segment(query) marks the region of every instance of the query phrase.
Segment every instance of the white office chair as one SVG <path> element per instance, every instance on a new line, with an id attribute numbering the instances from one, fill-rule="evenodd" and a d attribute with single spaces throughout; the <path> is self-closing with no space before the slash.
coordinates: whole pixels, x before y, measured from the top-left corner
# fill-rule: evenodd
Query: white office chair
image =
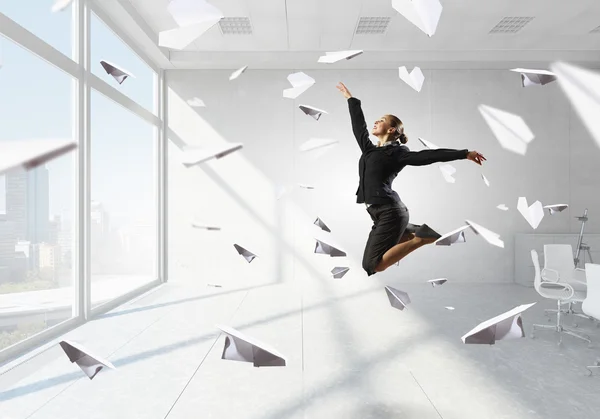
<path id="1" fill-rule="evenodd" d="M 596 264 L 586 263 L 585 268 L 586 272 L 588 289 L 586 298 L 582 304 L 582 311 L 587 315 L 600 321 L 600 265 Z M 587 366 L 591 376 L 593 368 L 600 368 L 600 358 L 594 366 Z"/>
<path id="2" fill-rule="evenodd" d="M 573 310 L 573 303 L 581 303 L 585 297 L 585 293 L 587 288 L 586 283 L 585 269 L 575 268 L 573 253 L 571 245 L 565 244 L 551 244 L 549 245 L 544 245 L 544 267 L 541 272 L 541 276 L 544 281 L 553 282 L 560 282 L 570 284 L 576 292 L 579 292 L 574 299 L 569 304 L 567 309 L 560 309 L 562 313 L 584 318 L 592 320 L 587 316 Z M 555 309 L 547 309 L 545 314 L 557 312 Z"/>
<path id="3" fill-rule="evenodd" d="M 545 298 L 557 300 L 557 318 L 556 325 L 548 325 L 534 324 L 532 330 L 531 337 L 534 338 L 536 329 L 541 329 L 552 330 L 559 333 L 559 346 L 562 342 L 562 334 L 564 333 L 586 341 L 591 344 L 589 336 L 570 329 L 564 328 L 561 323 L 561 313 L 562 315 L 561 305 L 575 301 L 579 299 L 583 301 L 585 297 L 582 293 L 575 290 L 571 284 L 559 282 L 544 281 L 541 272 L 539 262 L 539 256 L 535 250 L 531 250 L 531 255 L 535 270 L 534 287 L 539 294 Z"/>

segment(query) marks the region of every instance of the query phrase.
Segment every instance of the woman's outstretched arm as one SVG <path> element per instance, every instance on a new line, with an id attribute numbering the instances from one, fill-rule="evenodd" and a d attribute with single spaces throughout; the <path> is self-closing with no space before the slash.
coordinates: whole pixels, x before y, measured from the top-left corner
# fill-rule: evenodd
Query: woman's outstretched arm
<path id="1" fill-rule="evenodd" d="M 467 149 L 460 150 L 452 149 L 444 149 L 424 150 L 416 152 L 408 151 L 408 147 L 402 146 L 402 150 L 398 153 L 398 162 L 402 165 L 422 166 L 440 162 L 446 162 L 463 159 L 467 159 L 481 165 L 482 161 L 486 160 L 485 157 L 476 151 L 470 151 Z"/>
<path id="2" fill-rule="evenodd" d="M 376 147 L 369 138 L 369 134 L 367 128 L 363 112 L 361 108 L 361 103 L 359 99 L 352 97 L 349 91 L 344 84 L 340 82 L 337 87 L 348 100 L 349 111 L 350 113 L 353 132 L 356 139 L 363 153 L 369 149 Z"/>

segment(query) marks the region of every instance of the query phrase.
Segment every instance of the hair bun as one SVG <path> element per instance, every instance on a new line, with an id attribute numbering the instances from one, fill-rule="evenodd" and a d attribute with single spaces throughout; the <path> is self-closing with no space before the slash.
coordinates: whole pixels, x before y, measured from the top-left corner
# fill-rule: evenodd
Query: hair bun
<path id="1" fill-rule="evenodd" d="M 403 144 L 407 143 L 408 139 L 408 137 L 403 133 L 401 133 L 398 138 L 401 143 Z"/>

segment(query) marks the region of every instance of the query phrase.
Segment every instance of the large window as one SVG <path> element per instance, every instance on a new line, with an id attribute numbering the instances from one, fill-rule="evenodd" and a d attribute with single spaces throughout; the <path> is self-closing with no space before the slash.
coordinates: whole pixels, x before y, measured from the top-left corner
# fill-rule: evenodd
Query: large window
<path id="1" fill-rule="evenodd" d="M 69 57 L 72 57 L 72 6 L 70 5 L 61 12 L 52 13 L 53 0 L 0 0 L 0 13 L 2 13 L 58 50 Z"/>
<path id="2" fill-rule="evenodd" d="M 91 18 L 91 72 L 99 77 L 150 111 L 155 113 L 154 98 L 154 86 L 156 73 L 101 21 L 96 15 L 92 13 Z M 128 78 L 120 85 L 112 76 L 108 74 L 99 62 L 103 60 L 109 62 L 130 73 L 134 76 Z"/>
<path id="3" fill-rule="evenodd" d="M 75 199 L 75 153 L 73 152 L 31 171 L 17 170 L 8 173 L 0 179 L 0 350 L 71 317 L 74 298 L 73 277 L 73 262 Z M 0 45 L 3 57 L 0 72 L 0 141 L 54 138 L 71 138 L 73 125 L 72 90 L 74 83 L 72 77 L 1 36 Z M 4 1 L 0 4 L 21 3 L 14 1 Z M 32 4 L 33 13 L 37 10 Z"/>
<path id="4" fill-rule="evenodd" d="M 117 297 L 157 278 L 156 265 L 157 226 L 156 209 L 156 144 L 154 127 L 137 116 L 96 91 L 92 91 L 91 104 L 91 200 L 91 252 L 92 302 L 94 306 Z"/>

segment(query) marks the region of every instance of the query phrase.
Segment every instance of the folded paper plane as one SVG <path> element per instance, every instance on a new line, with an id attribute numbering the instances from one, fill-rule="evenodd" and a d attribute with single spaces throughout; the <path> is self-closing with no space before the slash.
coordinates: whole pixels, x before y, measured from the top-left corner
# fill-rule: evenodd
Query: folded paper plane
<path id="1" fill-rule="evenodd" d="M 551 66 L 551 70 L 557 75 L 559 84 L 571 103 L 573 107 L 597 144 L 600 148 L 600 120 L 597 115 L 600 115 L 600 73 L 565 63 L 557 62 Z"/>
<path id="2" fill-rule="evenodd" d="M 387 295 L 391 306 L 402 311 L 407 305 L 411 302 L 408 294 L 407 293 L 396 289 L 386 285 L 385 290 Z"/>
<path id="3" fill-rule="evenodd" d="M 55 0 L 53 6 L 51 10 L 53 13 L 65 10 L 73 1 L 74 0 Z"/>
<path id="4" fill-rule="evenodd" d="M 295 99 L 315 84 L 315 80 L 303 72 L 298 72 L 290 74 L 287 78 L 292 86 L 292 88 L 285 89 L 283 92 L 283 97 L 286 98 Z"/>
<path id="5" fill-rule="evenodd" d="M 244 147 L 241 143 L 230 143 L 225 145 L 211 148 L 197 147 L 187 147 L 183 150 L 184 154 L 182 162 L 186 167 L 194 166 L 212 159 L 220 159 Z"/>
<path id="6" fill-rule="evenodd" d="M 440 238 L 436 240 L 435 244 L 438 245 L 449 246 L 456 243 L 462 243 L 466 242 L 464 231 L 470 226 L 466 225 L 468 226 L 463 226 L 457 229 L 443 235 Z"/>
<path id="7" fill-rule="evenodd" d="M 323 241 L 315 238 L 316 241 L 314 253 L 317 254 L 327 254 L 331 257 L 343 257 L 347 254 L 341 250 L 334 247 L 334 246 L 330 245 Z"/>
<path id="8" fill-rule="evenodd" d="M 429 282 L 433 287 L 442 285 L 447 282 L 447 278 L 436 278 L 438 279 L 433 279 L 426 281 Z"/>
<path id="9" fill-rule="evenodd" d="M 508 211 L 509 208 L 504 204 L 501 204 L 496 207 L 497 208 L 503 211 Z"/>
<path id="10" fill-rule="evenodd" d="M 318 217 L 317 218 L 314 222 L 315 226 L 316 225 L 323 230 L 327 232 L 331 232 L 331 231 L 323 221 Z"/>
<path id="11" fill-rule="evenodd" d="M 518 306 L 511 310 L 486 321 L 481 323 L 462 337 L 463 344 L 487 344 L 491 345 L 500 340 L 508 340 L 521 338 L 525 336 L 521 315 L 525 311 L 537 303 L 532 303 Z"/>
<path id="12" fill-rule="evenodd" d="M 327 112 L 323 110 L 313 107 L 306 105 L 299 105 L 299 108 L 307 115 L 312 117 L 316 120 L 318 121 L 322 114 L 327 114 Z"/>
<path id="13" fill-rule="evenodd" d="M 530 206 L 528 206 L 527 199 L 524 197 L 518 197 L 517 209 L 530 225 L 534 230 L 538 227 L 544 216 L 544 210 L 541 201 L 536 201 Z"/>
<path id="14" fill-rule="evenodd" d="M 331 272 L 334 278 L 337 279 L 341 279 L 349 270 L 349 268 L 347 267 L 334 267 Z"/>
<path id="15" fill-rule="evenodd" d="M 486 185 L 487 186 L 489 187 L 490 186 L 490 182 L 489 181 L 486 177 L 485 175 L 481 174 L 481 176 L 483 180 Z"/>
<path id="16" fill-rule="evenodd" d="M 441 15 L 443 8 L 439 0 L 392 0 L 392 7 L 399 13 L 430 37 L 434 35 L 436 31 Z"/>
<path id="17" fill-rule="evenodd" d="M 78 147 L 76 141 L 65 139 L 33 139 L 31 140 L 14 140 L 0 141 L 0 175 L 14 169 L 19 169 L 30 170 L 61 156 Z"/>
<path id="18" fill-rule="evenodd" d="M 480 225 L 466 219 L 466 222 L 477 235 L 481 235 L 487 242 L 495 246 L 499 247 L 504 248 L 504 241 L 500 240 L 499 235 L 491 231 Z"/>
<path id="19" fill-rule="evenodd" d="M 211 231 L 220 231 L 221 229 L 221 227 L 208 225 L 194 221 L 192 221 L 192 227 L 199 229 L 203 229 Z"/>
<path id="20" fill-rule="evenodd" d="M 456 167 L 455 169 L 452 165 L 446 164 L 444 165 L 439 166 L 439 168 L 446 182 L 451 183 L 456 183 L 456 179 L 452 176 L 456 173 Z"/>
<path id="21" fill-rule="evenodd" d="M 242 247 L 237 244 L 234 244 L 235 249 L 237 250 L 240 255 L 242 255 L 247 262 L 250 263 L 258 256 L 254 254 L 246 249 Z"/>
<path id="22" fill-rule="evenodd" d="M 349 60 L 363 53 L 363 50 L 350 50 L 348 51 L 326 52 L 326 55 L 319 57 L 318 62 L 321 63 L 334 63 L 341 60 Z"/>
<path id="23" fill-rule="evenodd" d="M 557 213 L 561 212 L 567 208 L 568 208 L 568 204 L 555 204 L 551 205 L 548 205 L 543 207 L 544 209 L 548 209 L 550 215 L 553 215 Z"/>
<path id="24" fill-rule="evenodd" d="M 420 137 L 418 137 L 418 139 L 423 145 L 423 146 L 427 148 L 427 149 L 434 150 L 439 148 L 438 146 Z"/>
<path id="25" fill-rule="evenodd" d="M 222 325 L 215 326 L 226 334 L 224 348 L 220 359 L 236 361 L 251 362 L 254 367 L 286 366 L 286 360 L 284 356 L 268 346 L 230 327 Z"/>
<path id="26" fill-rule="evenodd" d="M 131 73 L 118 66 L 117 65 L 104 60 L 103 59 L 100 63 L 106 72 L 106 73 L 110 75 L 121 85 L 128 77 L 136 78 Z"/>
<path id="27" fill-rule="evenodd" d="M 306 152 L 315 150 L 319 149 L 319 151 L 326 151 L 336 146 L 339 142 L 338 140 L 330 139 L 315 138 L 311 138 L 311 139 L 307 141 L 300 146 L 300 151 Z"/>
<path id="28" fill-rule="evenodd" d="M 401 66 L 399 69 L 399 78 L 407 84 L 416 91 L 419 92 L 421 91 L 424 81 L 424 75 L 419 67 L 414 67 L 410 74 L 405 66 Z"/>
<path id="29" fill-rule="evenodd" d="M 520 73 L 523 87 L 526 87 L 534 85 L 543 85 L 547 84 L 556 80 L 556 75 L 550 71 L 544 70 L 529 69 L 519 68 L 509 70 L 515 72 Z"/>
<path id="30" fill-rule="evenodd" d="M 248 67 L 247 65 L 235 71 L 230 75 L 229 79 L 230 81 L 238 78 L 241 74 L 245 72 Z"/>
<path id="31" fill-rule="evenodd" d="M 527 150 L 528 145 L 535 137 L 531 130 L 520 116 L 485 105 L 480 105 L 478 109 L 484 118 L 489 127 L 503 148 L 520 155 L 525 155 Z"/>
<path id="32" fill-rule="evenodd" d="M 169 12 L 178 25 L 176 28 L 169 30 L 159 32 L 159 46 L 180 50 L 185 48 L 201 36 L 218 22 L 224 15 L 220 10 L 204 0 L 171 0 L 167 8 Z"/>
<path id="33" fill-rule="evenodd" d="M 315 187 L 311 185 L 303 184 L 298 184 L 299 187 L 304 189 L 308 189 L 310 190 L 315 189 Z"/>
<path id="34" fill-rule="evenodd" d="M 206 106 L 204 102 L 199 98 L 197 97 L 195 97 L 192 99 L 187 100 L 187 104 L 192 107 L 204 107 Z"/>
<path id="35" fill-rule="evenodd" d="M 93 355 L 85 348 L 81 345 L 75 342 L 66 340 L 59 343 L 61 347 L 69 359 L 71 363 L 76 363 L 80 368 L 88 377 L 91 381 L 103 368 L 116 369 L 111 362 L 100 357 Z"/>
<path id="36" fill-rule="evenodd" d="M 445 309 L 450 311 L 454 311 L 455 309 L 454 307 L 450 306 L 446 306 Z"/>

